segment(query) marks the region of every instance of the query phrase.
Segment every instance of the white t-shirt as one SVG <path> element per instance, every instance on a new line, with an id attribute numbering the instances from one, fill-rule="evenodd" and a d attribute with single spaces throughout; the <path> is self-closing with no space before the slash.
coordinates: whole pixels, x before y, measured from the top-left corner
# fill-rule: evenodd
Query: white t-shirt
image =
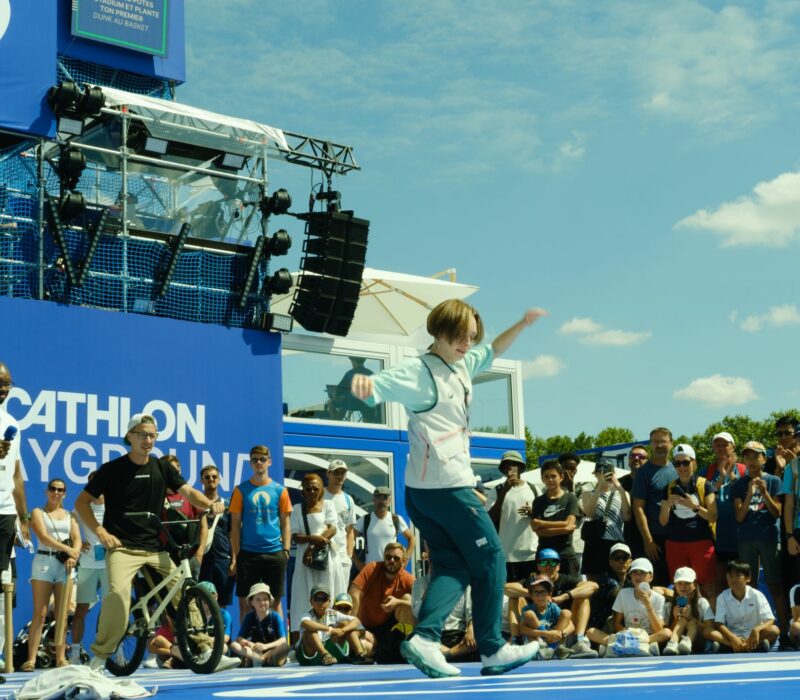
<path id="1" fill-rule="evenodd" d="M 745 595 L 741 601 L 737 600 L 729 589 L 724 590 L 717 599 L 715 621 L 724 625 L 739 637 L 747 638 L 754 627 L 768 620 L 774 619 L 774 615 L 765 596 L 756 589 L 746 586 Z"/>
<path id="2" fill-rule="evenodd" d="M 353 499 L 343 491 L 336 494 L 332 494 L 326 489 L 324 492 L 324 500 L 333 503 L 338 516 L 337 529 L 336 533 L 333 538 L 332 543 L 339 556 L 340 560 L 349 562 L 346 549 L 347 528 L 356 525 L 356 520 L 355 505 Z M 348 562 L 346 566 L 351 566 Z"/>
<path id="3" fill-rule="evenodd" d="M 0 515 L 17 515 L 16 508 L 13 496 L 15 466 L 20 457 L 21 432 L 18 430 L 11 443 L 8 454 L 0 462 Z M 0 410 L 0 440 L 4 437 L 7 429 L 12 426 L 18 428 L 16 420 L 5 411 Z"/>
<path id="4" fill-rule="evenodd" d="M 384 517 L 380 518 L 373 512 L 370 517 L 369 532 L 365 533 L 364 528 L 365 516 L 359 517 L 355 525 L 355 531 L 366 538 L 367 550 L 364 563 L 383 560 L 384 547 L 390 543 L 398 541 L 399 536 L 409 529 L 407 524 L 401 516 L 397 515 L 398 527 L 396 533 L 392 514 L 389 510 Z"/>
<path id="5" fill-rule="evenodd" d="M 346 623 L 354 619 L 354 617 L 340 612 L 332 608 L 328 608 L 323 614 L 321 618 L 317 618 L 312 608 L 310 609 L 301 617 L 301 625 L 300 629 L 302 629 L 302 621 L 308 620 L 331 627 L 336 627 L 342 622 Z M 317 631 L 320 640 L 324 645 L 330 638 L 330 633 L 326 631 Z"/>
<path id="6" fill-rule="evenodd" d="M 613 612 L 623 613 L 625 628 L 641 628 L 649 633 L 653 632 L 648 613 L 644 605 L 638 601 L 635 597 L 633 588 L 623 588 L 618 594 L 612 607 Z M 657 617 L 664 621 L 665 599 L 660 593 L 650 590 L 650 600 Z"/>
<path id="7" fill-rule="evenodd" d="M 524 482 L 508 490 L 504 499 L 499 518 L 499 528 L 498 533 L 507 562 L 522 562 L 534 560 L 537 550 L 538 538 L 530 526 L 530 518 L 519 514 L 519 508 L 532 505 L 535 496 L 530 485 Z M 499 498 L 496 489 L 492 489 L 487 495 L 486 510 L 490 510 Z"/>
<path id="8" fill-rule="evenodd" d="M 697 603 L 699 618 L 700 622 L 711 620 L 713 621 L 715 616 L 714 612 L 709 603 L 705 598 L 699 596 Z M 665 620 L 670 621 L 672 620 L 672 610 L 675 606 L 674 602 L 667 606 L 667 614 Z"/>

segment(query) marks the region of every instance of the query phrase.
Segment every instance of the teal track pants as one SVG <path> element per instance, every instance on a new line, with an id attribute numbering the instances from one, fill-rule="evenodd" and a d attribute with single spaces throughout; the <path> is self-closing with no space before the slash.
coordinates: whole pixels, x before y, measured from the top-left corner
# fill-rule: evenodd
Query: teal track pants
<path id="1" fill-rule="evenodd" d="M 428 546 L 431 560 L 431 579 L 420 608 L 415 633 L 435 641 L 440 641 L 443 624 L 468 585 L 471 585 L 473 604 L 473 628 L 479 652 L 486 657 L 492 655 L 505 643 L 501 635 L 503 591 L 506 578 L 505 557 L 495 528 L 479 499 L 471 488 L 439 489 L 422 489 L 406 488 L 406 510 Z"/>

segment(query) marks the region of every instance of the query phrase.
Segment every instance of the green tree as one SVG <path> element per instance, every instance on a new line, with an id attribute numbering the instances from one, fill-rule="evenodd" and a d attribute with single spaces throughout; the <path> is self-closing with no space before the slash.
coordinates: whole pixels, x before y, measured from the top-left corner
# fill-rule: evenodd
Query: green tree
<path id="1" fill-rule="evenodd" d="M 631 443 L 635 441 L 634 433 L 629 429 L 621 427 L 607 427 L 598 434 L 595 442 L 596 446 L 608 446 Z"/>

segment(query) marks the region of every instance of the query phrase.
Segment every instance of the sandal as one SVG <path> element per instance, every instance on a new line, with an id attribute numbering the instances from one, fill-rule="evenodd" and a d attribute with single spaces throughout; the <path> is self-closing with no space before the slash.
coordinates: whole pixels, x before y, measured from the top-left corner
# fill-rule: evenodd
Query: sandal
<path id="1" fill-rule="evenodd" d="M 337 664 L 337 660 L 334 656 L 329 653 L 327 653 L 322 656 L 322 665 L 327 666 Z"/>
<path id="2" fill-rule="evenodd" d="M 35 669 L 35 665 L 33 662 L 29 661 L 25 661 L 22 665 L 19 670 L 22 672 L 33 672 Z"/>

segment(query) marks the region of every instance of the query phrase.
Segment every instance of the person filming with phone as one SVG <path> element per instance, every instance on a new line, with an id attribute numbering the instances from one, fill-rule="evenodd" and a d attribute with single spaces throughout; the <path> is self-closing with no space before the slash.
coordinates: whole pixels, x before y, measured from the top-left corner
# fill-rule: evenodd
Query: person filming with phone
<path id="1" fill-rule="evenodd" d="M 581 536 L 585 543 L 584 553 L 582 559 L 581 572 L 590 580 L 599 581 L 607 570 L 611 548 L 618 543 L 624 543 L 624 524 L 631 519 L 632 513 L 629 495 L 617 479 L 614 463 L 609 460 L 600 459 L 596 464 L 594 474 L 598 485 L 593 489 L 585 489 L 581 495 L 581 506 L 587 517 L 581 528 Z"/>

